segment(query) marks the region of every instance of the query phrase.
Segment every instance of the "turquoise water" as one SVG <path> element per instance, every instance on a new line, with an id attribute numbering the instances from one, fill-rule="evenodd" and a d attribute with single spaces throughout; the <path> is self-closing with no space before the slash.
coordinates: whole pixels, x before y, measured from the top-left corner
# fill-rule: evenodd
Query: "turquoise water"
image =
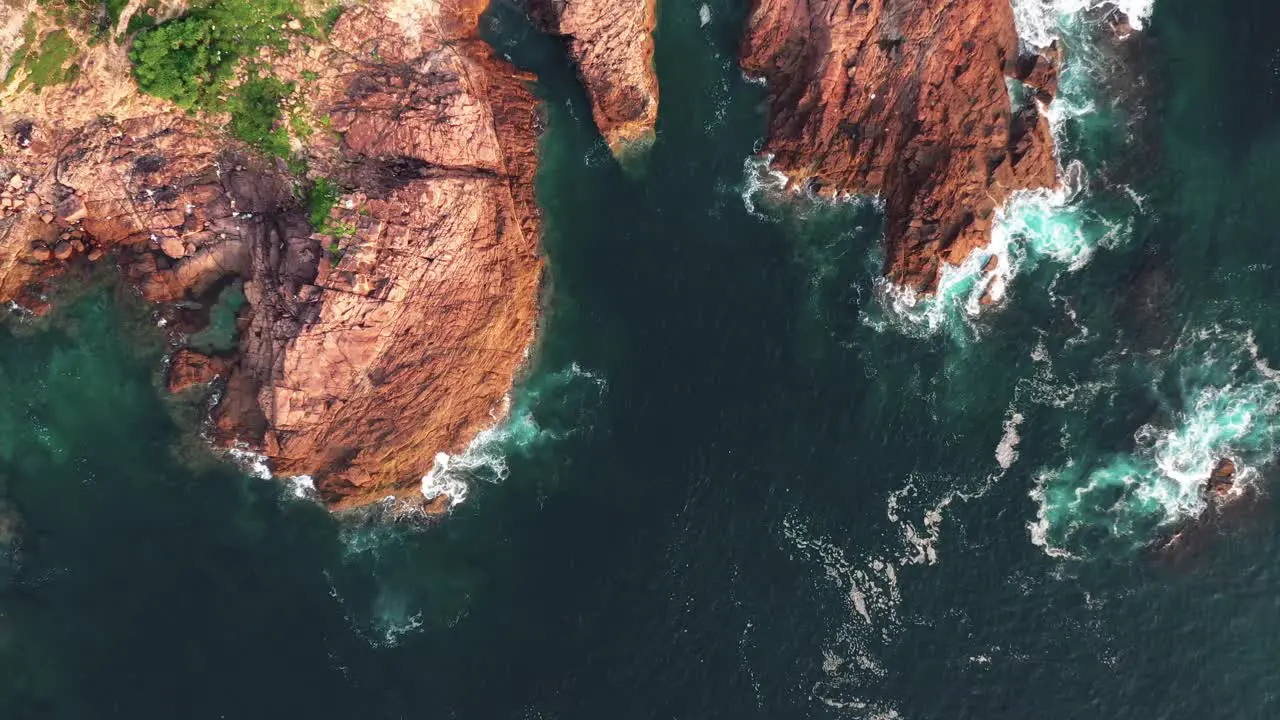
<path id="1" fill-rule="evenodd" d="M 199 409 L 162 395 L 157 374 L 164 342 L 146 308 L 106 284 L 61 301 L 53 318 L 0 327 L 0 517 L 22 519 L 0 571 L 0 718 L 1151 718 L 1276 716 L 1276 508 L 1272 497 L 1280 355 L 1271 198 L 1279 184 L 1280 38 L 1265 4 L 1160 0 L 1142 36 L 1111 50 L 1080 14 L 1022 14 L 1076 46 L 1055 118 L 1068 190 L 1024 197 L 1007 208 L 996 241 L 1012 262 L 1001 307 L 973 314 L 975 277 L 958 272 L 940 298 L 909 301 L 878 284 L 880 215 L 872 202 L 825 204 L 771 197 L 767 174 L 749 161 L 762 133 L 764 89 L 743 79 L 734 62 L 744 3 L 711 2 L 702 26 L 699 4 L 661 4 L 656 63 L 663 90 L 657 142 L 640 165 L 623 172 L 594 131 L 585 99 L 559 43 L 536 34 L 510 4 L 491 9 L 484 30 L 495 46 L 538 74 L 548 116 L 539 181 L 550 273 L 543 330 L 506 422 L 433 472 L 431 487 L 467 490 L 447 521 L 427 527 L 369 512 L 336 520 L 297 494 L 209 456 L 198 436 Z M 1251 490 L 1225 508 L 1206 507 L 1197 486 L 1220 456 L 1234 458 Z"/>

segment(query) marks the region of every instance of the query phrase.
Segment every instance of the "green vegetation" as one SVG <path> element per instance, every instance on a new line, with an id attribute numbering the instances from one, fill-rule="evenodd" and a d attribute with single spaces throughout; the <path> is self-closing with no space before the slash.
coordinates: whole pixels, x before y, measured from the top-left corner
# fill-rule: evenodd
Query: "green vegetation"
<path id="1" fill-rule="evenodd" d="M 122 12 L 127 5 L 129 0 L 105 0 L 106 14 L 107 19 L 108 31 L 113 30 L 119 19 Z"/>
<path id="2" fill-rule="evenodd" d="M 70 82 L 78 77 L 80 70 L 79 65 L 66 66 L 79 50 L 65 30 L 59 29 L 37 38 L 33 23 L 29 20 L 24 29 L 24 42 L 15 53 L 5 79 L 6 85 L 14 79 L 20 67 L 28 73 L 20 88 L 33 88 L 37 93 L 45 87 Z"/>
<path id="3" fill-rule="evenodd" d="M 327 248 L 334 265 L 340 260 L 346 251 L 341 246 L 341 241 L 356 235 L 357 227 L 352 223 L 339 221 L 335 222 L 330 217 L 331 210 L 344 191 L 329 179 L 321 177 L 314 181 L 307 190 L 305 199 L 310 221 L 314 230 L 319 233 L 330 236 L 331 241 Z"/>
<path id="4" fill-rule="evenodd" d="M 170 101 L 188 110 L 211 109 L 217 104 L 220 93 L 234 73 L 235 56 L 222 47 L 213 21 L 206 18 L 189 17 L 160 25 L 138 35 L 134 42 L 130 55 L 140 88 L 145 92 Z"/>
<path id="5" fill-rule="evenodd" d="M 259 61 L 259 52 L 266 48 L 281 52 L 288 50 L 288 27 L 307 34 L 319 34 L 328 17 L 308 18 L 296 0 L 195 0 L 189 12 L 180 18 L 137 31 L 130 54 L 141 90 L 168 100 L 192 112 L 230 113 L 229 133 L 264 152 L 286 159 L 294 172 L 305 174 L 306 162 L 289 154 L 289 131 L 301 139 L 311 136 L 313 128 L 298 112 L 291 112 L 285 123 L 281 106 L 294 90 L 294 86 L 271 76 L 269 67 Z M 319 77 L 312 71 L 302 76 L 311 82 Z"/>
<path id="6" fill-rule="evenodd" d="M 293 86 L 270 77 L 262 78 L 252 77 L 237 88 L 237 92 L 230 102 L 231 120 L 228 128 L 234 136 L 270 154 L 285 158 L 289 157 L 289 142 L 287 134 L 279 122 L 281 115 L 280 102 L 293 92 Z"/>
<path id="7" fill-rule="evenodd" d="M 301 113 L 294 113 L 290 115 L 290 127 L 294 135 L 302 141 L 314 134 L 314 130 Z"/>
<path id="8" fill-rule="evenodd" d="M 35 40 L 36 31 L 35 26 L 35 14 L 27 16 L 23 29 L 23 42 L 17 49 L 10 60 L 10 64 L 4 79 L 4 86 L 9 85 L 13 80 L 19 68 L 23 66 L 27 55 L 30 51 L 31 47 Z"/>
<path id="9" fill-rule="evenodd" d="M 224 109 L 222 98 L 240 60 L 254 57 L 261 47 L 284 51 L 289 46 L 280 29 L 291 17 L 302 15 L 298 5 L 288 0 L 205 0 L 195 3 L 187 16 L 140 31 L 134 40 L 130 56 L 141 89 L 190 110 L 218 111 Z"/>
<path id="10" fill-rule="evenodd" d="M 139 32 L 156 26 L 155 17 L 142 11 L 134 13 L 130 18 L 126 30 L 126 34 L 131 36 Z"/>
<path id="11" fill-rule="evenodd" d="M 332 31 L 339 18 L 343 13 L 345 9 L 341 4 L 335 4 L 326 9 L 322 15 L 320 22 L 326 34 Z"/>
<path id="12" fill-rule="evenodd" d="M 330 214 L 333 207 L 342 193 L 342 189 L 327 178 L 322 177 L 315 180 L 306 191 L 305 199 L 310 221 L 313 228 L 320 231 L 330 223 Z"/>

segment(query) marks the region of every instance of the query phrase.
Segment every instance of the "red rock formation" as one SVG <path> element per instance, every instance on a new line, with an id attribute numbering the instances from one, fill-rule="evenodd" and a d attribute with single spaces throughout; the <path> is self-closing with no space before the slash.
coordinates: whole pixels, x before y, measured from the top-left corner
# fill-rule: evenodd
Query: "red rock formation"
<path id="1" fill-rule="evenodd" d="M 1225 496 L 1234 488 L 1234 478 L 1237 472 L 1237 468 L 1234 462 L 1229 458 L 1221 458 L 1214 467 L 1206 484 L 1206 491 L 1219 497 Z"/>
<path id="2" fill-rule="evenodd" d="M 214 415 L 217 442 L 243 444 L 265 453 L 277 475 L 311 474 L 321 499 L 336 509 L 364 504 L 394 495 L 421 502 L 420 483 L 439 452 L 460 453 L 479 431 L 500 419 L 502 404 L 535 333 L 541 271 L 538 210 L 532 194 L 538 117 L 529 77 L 499 59 L 474 36 L 483 0 L 439 6 L 385 0 L 344 12 L 325 49 L 312 48 L 274 66 L 281 73 L 291 61 L 322 75 L 306 100 L 332 120 L 332 134 L 316 134 L 311 160 L 350 191 L 336 209 L 337 220 L 354 228 L 336 256 L 312 232 L 285 165 L 238 147 L 205 123 L 163 107 L 116 121 L 75 122 L 30 104 L 26 116 L 0 110 L 0 169 L 19 173 L 8 197 L 34 197 L 33 206 L 0 216 L 0 301 L 16 299 L 38 306 L 41 283 L 80 259 L 56 260 L 61 234 L 71 229 L 91 239 L 84 260 L 115 251 L 127 278 L 151 301 L 165 302 L 203 297 L 228 275 L 241 277 L 247 300 L 237 358 L 230 365 L 183 350 L 173 360 L 169 383 L 176 391 L 225 373 L 226 389 Z"/>
<path id="3" fill-rule="evenodd" d="M 886 274 L 891 281 L 925 292 L 934 290 L 943 263 L 957 264 L 987 243 L 994 212 L 1014 190 L 1054 185 L 1056 168 L 1049 129 L 1033 104 L 1013 111 L 1004 78 L 1019 77 L 1038 84 L 1044 101 L 1055 91 L 1055 52 L 1040 58 L 1019 58 L 1019 45 L 1009 0 L 755 0 L 742 48 L 742 65 L 747 72 L 764 76 L 771 91 L 767 142 L 763 151 L 773 155 L 773 167 L 787 174 L 796 185 L 808 185 L 823 193 L 878 194 L 886 212 Z"/>
<path id="4" fill-rule="evenodd" d="M 210 383 L 225 373 L 230 366 L 230 362 L 226 359 L 214 357 L 184 348 L 178 351 L 171 357 L 167 384 L 170 392 L 179 393 L 194 387 Z"/>
<path id="5" fill-rule="evenodd" d="M 656 0 L 530 0 L 531 12 L 547 31 L 567 37 L 570 50 L 591 100 L 594 120 L 616 156 L 624 153 L 630 147 L 652 142 L 658 107 L 658 86 L 653 64 L 654 47 L 652 33 L 656 20 Z"/>
<path id="6" fill-rule="evenodd" d="M 217 422 L 225 434 L 263 448 L 279 474 L 311 474 L 322 499 L 337 507 L 361 504 L 393 493 L 415 495 L 437 452 L 459 453 L 481 429 L 494 423 L 535 331 L 540 273 L 538 212 L 533 195 L 536 102 L 526 84 L 532 79 L 493 57 L 491 49 L 469 36 L 475 24 L 447 23 L 458 35 L 442 36 L 425 31 L 414 41 L 375 46 L 367 38 L 402 37 L 389 17 L 359 7 L 342 16 L 333 40 L 353 57 L 347 90 L 330 106 L 334 129 L 343 133 L 347 159 L 356 165 L 358 192 L 349 196 L 344 218 L 359 228 L 337 265 L 322 264 L 314 281 L 292 283 L 270 278 L 270 259 L 254 251 L 254 281 L 245 286 L 254 313 Z M 263 225 L 256 231 L 267 236 L 288 237 L 278 229 Z M 391 67 L 368 64 L 374 51 Z M 254 245 L 273 248 L 279 240 Z"/>

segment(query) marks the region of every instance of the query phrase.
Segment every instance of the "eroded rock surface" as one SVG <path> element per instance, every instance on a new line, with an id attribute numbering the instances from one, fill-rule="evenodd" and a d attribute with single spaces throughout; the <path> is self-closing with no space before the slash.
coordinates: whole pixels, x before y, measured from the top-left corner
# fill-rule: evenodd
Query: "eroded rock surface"
<path id="1" fill-rule="evenodd" d="M 535 18 L 547 31 L 567 37 L 570 51 L 591 99 L 593 118 L 614 154 L 623 154 L 630 148 L 652 142 L 658 109 L 658 84 L 653 65 L 654 48 L 652 34 L 656 19 L 656 0 L 529 0 L 530 9 Z"/>
<path id="2" fill-rule="evenodd" d="M 747 73 L 763 76 L 771 92 L 767 141 L 763 150 L 794 183 L 827 195 L 848 193 L 875 194 L 883 200 L 886 216 L 886 275 L 892 282 L 925 292 L 933 291 L 944 263 L 959 264 L 974 250 L 986 246 L 995 210 L 1016 190 L 1054 185 L 1056 168 L 1049 128 L 1033 100 L 1013 109 L 1005 78 L 1017 78 L 1033 86 L 1032 99 L 1047 103 L 1056 89 L 1057 49 L 1038 56 L 1021 57 L 1010 0 L 754 0 L 740 59 Z"/>
<path id="3" fill-rule="evenodd" d="M 349 11 L 335 30 L 334 43 L 352 55 L 346 90 L 330 104 L 334 129 L 343 134 L 347 159 L 354 165 L 353 185 L 361 189 L 343 199 L 338 213 L 358 231 L 336 263 L 327 257 L 312 282 L 261 281 L 272 258 L 254 256 L 254 281 L 245 287 L 255 311 L 217 423 L 224 433 L 262 447 L 279 474 L 312 474 L 322 499 L 341 507 L 392 494 L 417 491 L 437 452 L 459 453 L 481 429 L 494 423 L 535 331 L 540 271 L 538 211 L 533 196 L 537 107 L 524 75 L 494 57 L 489 47 L 471 37 L 475 19 L 441 23 L 456 32 L 443 37 L 424 30 L 415 42 L 371 43 L 368 38 L 399 38 L 396 20 L 366 9 Z M 288 230 L 262 226 L 257 232 L 286 239 Z M 387 65 L 370 64 L 375 50 Z"/>
<path id="4" fill-rule="evenodd" d="M 0 212 L 0 298 L 42 311 L 44 282 L 76 264 L 114 259 L 141 295 L 155 302 L 206 301 L 224 280 L 241 278 L 247 300 L 236 357 L 224 360 L 180 348 L 171 362 L 169 381 L 175 391 L 226 377 L 211 423 L 216 442 L 261 451 L 277 475 L 312 475 L 321 500 L 338 509 L 395 496 L 421 503 L 420 482 L 439 452 L 460 453 L 480 430 L 502 419 L 503 403 L 535 332 L 541 269 L 538 211 L 532 195 L 538 110 L 526 75 L 504 62 L 474 36 L 483 1 L 442 6 L 389 0 L 349 9 L 323 44 L 306 37 L 295 51 L 271 60 L 276 71 L 307 82 L 305 100 L 330 126 L 306 147 L 312 167 L 344 188 L 330 221 L 347 230 L 332 237 L 314 233 L 296 193 L 299 177 L 284 164 L 232 142 L 213 125 L 155 101 L 120 93 L 117 79 L 106 89 L 91 71 L 66 88 L 48 88 L 39 96 L 15 96 L 0 112 L 0 179 L 12 201 Z M 96 116 L 52 113 L 62 94 L 90 108 L 99 92 Z"/>

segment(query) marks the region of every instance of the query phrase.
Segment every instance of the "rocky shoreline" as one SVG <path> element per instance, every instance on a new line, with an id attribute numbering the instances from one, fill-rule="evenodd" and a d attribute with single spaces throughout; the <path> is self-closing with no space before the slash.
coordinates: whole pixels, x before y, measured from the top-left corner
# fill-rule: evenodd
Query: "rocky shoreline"
<path id="1" fill-rule="evenodd" d="M 262 452 L 277 476 L 311 475 L 320 500 L 338 510 L 394 497 L 421 504 L 420 483 L 439 452 L 457 453 L 497 418 L 535 333 L 542 271 L 539 210 L 533 194 L 540 112 L 528 75 L 498 57 L 476 34 L 486 0 L 443 6 L 379 0 L 346 7 L 321 37 L 297 17 L 281 23 L 284 41 L 260 49 L 254 61 L 273 70 L 291 94 L 265 142 L 286 143 L 275 157 L 231 139 L 212 118 L 138 92 L 121 32 L 131 18 L 115 23 L 116 39 L 76 54 L 76 72 L 33 92 L 20 68 L 0 92 L 0 299 L 42 313 L 44 285 L 73 264 L 115 259 L 126 281 L 151 303 L 207 303 L 229 280 L 242 283 L 247 304 L 239 315 L 236 351 L 219 356 L 186 345 L 192 327 L 174 326 L 168 385 L 177 393 L 218 382 L 220 400 L 211 412 L 215 444 Z M 771 91 L 766 152 L 793 184 L 826 194 L 879 194 L 886 211 L 886 277 L 924 294 L 933 291 L 942 268 L 987 245 L 993 213 L 1015 191 L 1056 183 L 1053 144 L 1041 111 L 1054 95 L 1059 53 L 1022 54 L 1008 0 L 962 0 L 939 7 L 893 0 L 796 4 L 790 0 L 755 0 L 742 42 L 741 67 L 765 79 Z M 525 7 L 545 31 L 563 36 L 588 93 L 597 127 L 619 157 L 653 141 L 658 105 L 652 34 L 657 10 L 653 0 L 529 0 Z M 31 1 L 26 8 L 37 39 L 61 32 L 54 17 Z M 1011 108 L 1007 78 L 1027 86 L 1026 103 Z M 322 211 L 305 206 L 315 187 L 333 191 Z M 252 69 L 237 82 L 258 82 Z"/>

